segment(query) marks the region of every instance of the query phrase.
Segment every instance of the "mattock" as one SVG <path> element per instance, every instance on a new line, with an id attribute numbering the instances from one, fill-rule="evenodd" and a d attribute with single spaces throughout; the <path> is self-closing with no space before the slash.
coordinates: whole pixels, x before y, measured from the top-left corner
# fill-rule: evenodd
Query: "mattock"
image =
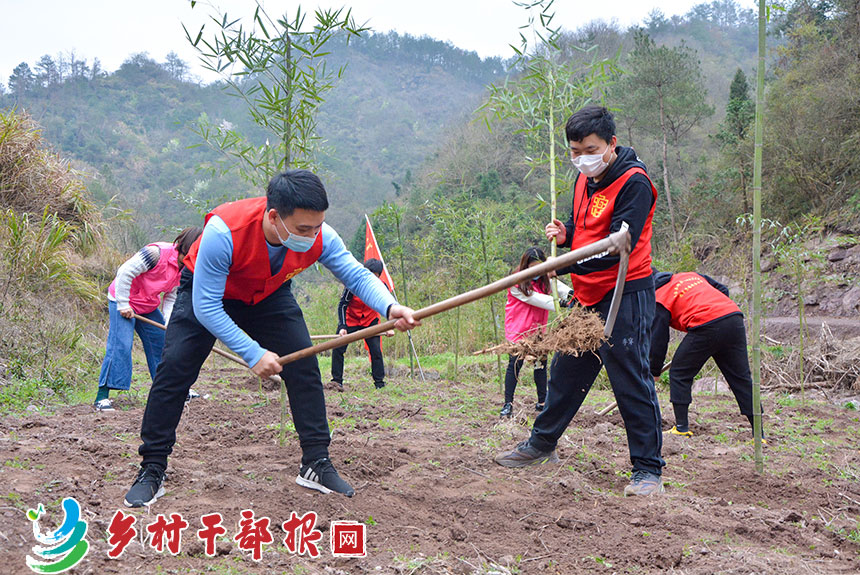
<path id="1" fill-rule="evenodd" d="M 619 264 L 619 270 L 614 292 L 605 326 L 604 334 L 607 338 L 611 335 L 626 280 L 627 271 L 629 264 L 629 259 L 630 247 L 628 242 L 627 251 L 621 254 L 621 260 Z M 605 415 L 609 413 L 617 407 L 617 401 L 614 401 L 601 410 L 595 411 L 599 415 Z M 665 372 L 671 365 L 671 361 L 662 366 L 661 373 Z M 627 231 L 628 225 L 624 222 L 621 229 Z"/>
<path id="2" fill-rule="evenodd" d="M 213 347 L 211 351 L 243 366 L 249 369 L 251 369 L 249 365 L 242 358 L 215 347 Z M 135 319 L 162 329 L 162 330 L 166 330 L 166 326 L 143 316 L 138 314 L 134 314 Z M 280 384 L 280 381 L 274 376 L 270 376 L 266 378 L 275 383 Z"/>
<path id="3" fill-rule="evenodd" d="M 620 230 L 603 239 L 524 270 L 502 278 L 492 283 L 452 297 L 424 308 L 414 311 L 413 316 L 416 320 L 421 320 L 451 309 L 467 304 L 505 290 L 537 275 L 543 275 L 592 257 L 610 254 L 619 254 L 621 258 L 619 269 L 619 279 L 616 283 L 616 293 L 613 297 L 606 323 L 605 333 L 611 333 L 617 314 L 619 304 L 628 265 L 631 241 L 627 227 L 625 223 Z M 394 328 L 396 320 L 388 321 L 348 334 L 337 339 L 306 348 L 281 357 L 277 361 L 282 365 L 363 339 L 377 335 Z"/>

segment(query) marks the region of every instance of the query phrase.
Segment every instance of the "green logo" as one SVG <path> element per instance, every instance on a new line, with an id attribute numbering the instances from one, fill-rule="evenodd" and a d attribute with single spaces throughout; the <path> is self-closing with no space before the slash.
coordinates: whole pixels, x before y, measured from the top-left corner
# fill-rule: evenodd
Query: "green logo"
<path id="1" fill-rule="evenodd" d="M 89 545 L 85 538 L 87 530 L 87 522 L 81 519 L 81 511 L 80 506 L 74 498 L 65 498 L 62 503 L 65 518 L 61 526 L 52 533 L 42 533 L 39 527 L 39 519 L 45 511 L 40 503 L 37 509 L 29 509 L 26 516 L 33 524 L 33 530 L 36 541 L 44 545 L 37 545 L 32 548 L 33 553 L 38 557 L 48 561 L 40 561 L 28 555 L 25 562 L 35 573 L 60 573 L 72 568 L 80 562 L 89 550 Z"/>

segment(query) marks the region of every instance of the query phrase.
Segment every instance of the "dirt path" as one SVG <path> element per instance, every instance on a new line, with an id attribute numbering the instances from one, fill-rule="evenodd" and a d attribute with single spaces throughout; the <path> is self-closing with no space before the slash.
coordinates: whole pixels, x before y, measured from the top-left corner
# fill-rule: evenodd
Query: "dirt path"
<path id="1" fill-rule="evenodd" d="M 817 316 L 806 316 L 806 322 L 809 333 L 815 336 L 820 332 L 822 326 L 825 322 L 835 336 L 846 339 L 860 336 L 860 317 L 854 318 Z M 798 337 L 799 321 L 798 316 L 777 316 L 764 318 L 763 329 L 766 335 L 773 338 L 784 338 L 790 340 Z"/>
<path id="2" fill-rule="evenodd" d="M 696 395 L 692 409 L 694 438 L 664 437 L 666 496 L 647 499 L 626 499 L 619 496 L 629 478 L 626 441 L 620 416 L 598 417 L 593 407 L 610 399 L 606 392 L 594 392 L 560 443 L 561 463 L 522 470 L 507 470 L 492 463 L 492 454 L 526 437 L 532 416 L 533 388 L 518 389 L 516 419 L 498 422 L 499 393 L 479 371 L 466 375 L 464 383 L 394 380 L 380 393 L 369 382 L 348 384 L 346 393 L 327 392 L 334 464 L 358 489 L 353 499 L 307 491 L 294 483 L 299 457 L 296 437 L 292 432 L 285 447 L 276 446 L 277 391 L 259 392 L 257 383 L 234 369 L 208 369 L 197 389 L 210 397 L 192 402 L 183 417 L 167 483 L 168 493 L 150 511 L 132 511 L 141 529 L 158 514 L 180 513 L 189 524 L 179 555 L 160 554 L 134 540 L 118 560 L 108 559 L 107 529 L 134 474 L 143 398 L 119 398 L 120 412 L 95 414 L 86 406 L 63 407 L 54 413 L 7 420 L 0 429 L 0 560 L 3 573 L 31 573 L 24 560 L 36 543 L 25 512 L 42 502 L 49 514 L 41 523 L 46 530 L 61 521 L 60 499 L 76 497 L 89 524 L 90 551 L 70 573 L 319 573 L 324 574 L 521 573 L 525 574 L 620 573 L 860 573 L 860 461 L 857 412 L 814 401 L 800 408 L 791 398 L 767 398 L 766 474 L 755 474 L 748 428 L 729 396 Z M 266 546 L 258 564 L 229 541 L 245 508 L 272 519 L 275 544 Z M 317 528 L 322 530 L 320 557 L 297 556 L 288 552 L 280 525 L 294 513 L 317 512 Z M 366 525 L 367 557 L 334 558 L 328 546 L 331 521 L 357 521 Z M 202 514 L 221 512 L 228 535 L 218 542 L 219 556 L 209 558 L 195 536 Z"/>

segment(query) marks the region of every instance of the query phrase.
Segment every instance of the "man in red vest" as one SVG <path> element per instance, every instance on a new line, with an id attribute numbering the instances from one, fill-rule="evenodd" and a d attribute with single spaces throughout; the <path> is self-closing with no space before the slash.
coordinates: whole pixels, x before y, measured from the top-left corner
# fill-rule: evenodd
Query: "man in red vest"
<path id="1" fill-rule="evenodd" d="M 499 454 L 494 460 L 502 466 L 513 467 L 559 461 L 555 452 L 557 443 L 584 400 L 601 368 L 605 365 L 626 429 L 632 469 L 631 481 L 624 489 L 624 495 L 650 495 L 662 493 L 662 438 L 660 409 L 653 380 L 649 371 L 650 328 L 654 312 L 654 288 L 651 273 L 651 225 L 657 194 L 642 163 L 632 149 L 617 145 L 613 116 L 605 107 L 589 106 L 574 113 L 568 120 L 565 127 L 572 163 L 580 171 L 575 184 L 571 216 L 567 224 L 555 219 L 545 227 L 547 239 L 556 239 L 559 246 L 576 249 L 604 238 L 628 223 L 632 246 L 624 291 L 611 338 L 598 350 L 599 356 L 588 352 L 577 356 L 556 353 L 553 359 L 545 409 L 536 417 L 530 438 L 509 452 Z M 583 261 L 557 273 L 570 272 L 574 296 L 583 306 L 605 317 L 610 305 L 618 272 L 620 257 L 615 255 Z"/>
<path id="2" fill-rule="evenodd" d="M 747 352 L 747 346 L 743 315 L 737 305 L 730 299 L 727 287 L 707 276 L 691 272 L 674 274 L 666 272 L 655 272 L 656 304 L 650 355 L 651 372 L 656 378 L 660 375 L 667 351 L 670 327 L 687 333 L 679 345 L 673 357 L 669 373 L 670 383 L 670 400 L 673 406 L 676 423 L 669 433 L 690 437 L 694 434 L 689 430 L 688 411 L 692 398 L 691 392 L 694 379 L 709 358 L 713 357 L 735 397 L 741 412 L 753 424 L 752 393 L 752 381 Z"/>
<path id="3" fill-rule="evenodd" d="M 379 314 L 348 288 L 344 288 L 338 307 L 338 334 L 342 336 L 379 323 Z M 385 387 L 385 371 L 380 339 L 379 335 L 365 339 L 371 359 L 371 372 L 375 388 L 380 389 Z M 344 355 L 348 346 L 347 345 L 333 349 L 332 354 L 331 379 L 338 391 L 344 391 L 343 381 Z M 384 269 L 383 264 L 379 259 L 371 258 L 364 263 L 365 267 L 373 273 L 376 277 L 380 277 Z M 393 335 L 393 332 L 385 332 L 385 335 Z"/>
<path id="4" fill-rule="evenodd" d="M 294 423 L 303 455 L 296 484 L 326 493 L 355 494 L 351 486 L 339 476 L 328 456 L 330 437 L 320 372 L 315 355 L 290 363 L 285 378 L 278 357 L 312 346 L 302 312 L 291 290 L 291 278 L 319 261 L 378 313 L 396 321 L 395 328 L 403 330 L 417 326 L 412 310 L 398 304 L 382 282 L 353 258 L 336 232 L 324 223 L 328 202 L 325 188 L 317 176 L 308 170 L 292 170 L 273 176 L 267 187 L 266 196 L 222 204 L 207 215 L 203 235 L 194 243 L 185 258 L 177 298 L 167 330 L 163 356 L 149 394 L 141 428 L 141 468 L 123 503 L 131 508 L 151 505 L 164 491 L 166 462 L 176 441 L 176 430 L 188 392 L 217 337 L 243 358 L 257 376 L 266 377 L 281 373 L 287 388 Z"/>

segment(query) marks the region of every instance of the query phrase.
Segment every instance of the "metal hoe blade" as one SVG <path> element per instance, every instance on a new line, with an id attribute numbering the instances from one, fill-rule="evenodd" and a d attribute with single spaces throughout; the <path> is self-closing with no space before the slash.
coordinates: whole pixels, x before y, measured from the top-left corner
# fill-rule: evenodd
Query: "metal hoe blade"
<path id="1" fill-rule="evenodd" d="M 629 227 L 627 223 L 623 221 L 620 232 L 627 232 L 627 238 L 626 245 L 622 247 L 619 253 L 620 259 L 617 279 L 605 324 L 604 334 L 607 338 L 611 336 L 614 326 L 623 294 L 629 263 L 629 258 L 631 249 L 628 229 Z"/>

